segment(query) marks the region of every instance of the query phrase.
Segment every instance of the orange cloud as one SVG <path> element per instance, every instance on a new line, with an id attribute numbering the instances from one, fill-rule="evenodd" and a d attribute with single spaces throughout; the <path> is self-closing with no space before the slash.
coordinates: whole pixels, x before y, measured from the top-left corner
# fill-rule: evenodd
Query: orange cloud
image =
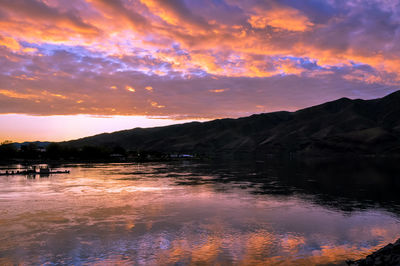
<path id="1" fill-rule="evenodd" d="M 299 75 L 307 70 L 304 70 L 306 69 L 297 66 L 292 60 L 288 59 L 283 59 L 285 60 L 280 60 L 276 63 L 276 67 L 278 71 L 284 74 L 290 74 Z"/>
<path id="2" fill-rule="evenodd" d="M 177 25 L 180 23 L 179 18 L 178 18 L 164 5 L 163 5 L 162 1 L 150 0 L 141 0 L 141 2 L 145 5 L 151 10 L 153 14 L 155 14 L 159 17 L 164 21 L 168 23 L 173 25 Z"/>
<path id="3" fill-rule="evenodd" d="M 170 25 L 176 26 L 178 31 L 184 32 L 187 34 L 193 34 L 204 33 L 204 29 L 208 27 L 208 23 L 203 19 L 199 16 L 194 15 L 191 10 L 187 8 L 184 1 L 171 1 L 149 0 L 139 0 L 155 15 L 162 19 L 162 21 Z"/>
<path id="4" fill-rule="evenodd" d="M 28 93 L 24 93 L 16 92 L 11 90 L 7 90 L 1 89 L 0 92 L 0 94 L 5 96 L 7 97 L 21 99 L 47 99 L 50 97 L 54 97 L 63 99 L 67 99 L 67 97 L 63 95 L 49 92 L 47 91 L 42 91 L 39 93 L 32 93 L 32 90 L 27 90 L 29 91 Z"/>
<path id="5" fill-rule="evenodd" d="M 298 10 L 290 8 L 277 7 L 270 10 L 261 10 L 257 12 L 258 14 L 251 16 L 248 21 L 253 28 L 264 28 L 270 26 L 276 29 L 281 30 L 294 31 L 298 31 L 302 32 L 310 29 L 314 25 L 305 15 L 301 14 Z"/>
<path id="6" fill-rule="evenodd" d="M 193 54 L 191 55 L 192 61 L 192 63 L 196 66 L 200 67 L 204 69 L 209 73 L 214 74 L 218 74 L 222 72 L 223 72 L 223 70 L 216 62 L 215 57 L 212 56 L 207 54 Z"/>
<path id="7" fill-rule="evenodd" d="M 136 91 L 133 87 L 129 86 L 124 87 L 127 88 L 125 89 L 131 92 L 136 92 Z"/>
<path id="8" fill-rule="evenodd" d="M 45 96 L 50 96 L 59 98 L 63 99 L 67 99 L 68 97 L 64 95 L 55 93 L 53 93 L 46 91 L 42 91 L 42 93 L 41 94 Z"/>
<path id="9" fill-rule="evenodd" d="M 154 101 L 150 101 L 151 106 L 157 108 L 163 108 L 166 106 L 162 105 L 161 105 Z"/>
<path id="10" fill-rule="evenodd" d="M 18 51 L 22 48 L 21 47 L 19 43 L 19 42 L 14 39 L 10 37 L 4 37 L 0 35 L 0 46 L 4 46 L 14 51 Z"/>
<path id="11" fill-rule="evenodd" d="M 39 96 L 34 94 L 29 94 L 16 92 L 9 90 L 0 89 L 0 94 L 6 96 L 6 97 L 22 99 L 35 99 L 39 98 Z"/>
<path id="12" fill-rule="evenodd" d="M 210 92 L 217 93 L 221 93 L 229 90 L 229 88 L 225 88 L 227 89 L 219 89 L 209 90 Z"/>

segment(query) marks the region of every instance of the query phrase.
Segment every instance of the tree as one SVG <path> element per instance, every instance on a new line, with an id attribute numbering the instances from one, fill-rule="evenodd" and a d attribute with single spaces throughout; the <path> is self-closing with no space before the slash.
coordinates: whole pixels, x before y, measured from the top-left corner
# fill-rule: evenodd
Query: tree
<path id="1" fill-rule="evenodd" d="M 2 160 L 13 159 L 17 157 L 17 149 L 13 143 L 11 141 L 7 140 L 5 141 L 3 141 L 0 145 L 0 160 Z"/>
<path id="2" fill-rule="evenodd" d="M 52 159 L 59 159 L 62 157 L 64 157 L 64 150 L 62 146 L 60 144 L 56 143 L 50 143 L 46 148 L 46 157 Z"/>
<path id="3" fill-rule="evenodd" d="M 27 159 L 35 159 L 39 158 L 39 151 L 37 145 L 34 143 L 30 143 L 26 145 L 22 145 L 21 147 L 20 154 L 21 152 L 21 157 Z"/>

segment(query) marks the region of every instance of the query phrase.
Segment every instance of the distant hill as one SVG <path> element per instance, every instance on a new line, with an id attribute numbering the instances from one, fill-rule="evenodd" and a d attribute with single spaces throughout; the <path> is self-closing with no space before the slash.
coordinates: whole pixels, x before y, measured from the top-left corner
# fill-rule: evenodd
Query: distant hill
<path id="1" fill-rule="evenodd" d="M 44 148 L 48 146 L 51 142 L 44 142 L 38 141 L 34 141 L 32 142 L 26 142 L 20 143 L 14 142 L 13 144 L 16 148 L 20 148 L 22 146 L 32 144 L 37 145 L 35 146 Z"/>
<path id="2" fill-rule="evenodd" d="M 93 136 L 62 143 L 77 147 L 86 145 L 101 146 L 114 146 L 118 145 L 131 150 L 202 153 L 231 152 L 253 152 L 264 154 L 282 154 L 333 155 L 337 154 L 382 155 L 400 154 L 400 90 L 382 98 L 369 100 L 343 98 L 294 112 L 278 112 L 259 114 L 237 119 L 220 119 L 207 122 L 196 122 L 162 127 L 148 128 L 138 128 Z"/>

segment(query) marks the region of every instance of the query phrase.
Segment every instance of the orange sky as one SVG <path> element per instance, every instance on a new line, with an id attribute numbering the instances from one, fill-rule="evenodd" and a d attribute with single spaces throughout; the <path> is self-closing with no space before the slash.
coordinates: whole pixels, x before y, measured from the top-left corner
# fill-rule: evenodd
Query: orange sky
<path id="1" fill-rule="evenodd" d="M 31 141 L 60 141 L 80 138 L 105 132 L 109 132 L 140 127 L 144 128 L 148 127 L 163 126 L 180 123 L 188 122 L 193 120 L 179 120 L 150 118 L 143 116 L 99 116 L 89 115 L 47 116 L 35 116 L 16 114 L 10 114 L 6 115 L 0 115 L 0 125 L 2 125 L 0 133 L 0 142 L 7 140 L 18 142 Z"/>
<path id="2" fill-rule="evenodd" d="M 88 115 L 116 116 L 115 123 L 119 121 L 118 116 L 129 116 L 140 124 L 144 117 L 161 117 L 169 119 L 207 119 L 244 116 L 254 113 L 282 110 L 293 110 L 342 97 L 369 99 L 382 96 L 399 88 L 400 52 L 400 10 L 398 1 L 375 0 L 365 1 L 349 1 L 247 0 L 203 0 L 199 1 L 179 0 L 1 0 L 0 5 L 0 113 L 1 119 L 0 138 L 8 135 L 16 117 L 4 114 L 22 114 L 28 126 L 35 127 L 35 116 L 47 117 L 47 123 L 51 125 L 53 115 L 72 116 L 81 115 L 77 121 Z M 73 127 L 75 131 L 66 137 L 53 130 L 54 139 L 73 138 L 86 130 L 77 122 Z M 20 130 L 17 138 L 33 139 L 25 130 Z M 125 127 L 126 122 L 121 122 L 118 127 L 111 126 L 100 129 L 108 131 Z M 155 126 L 163 124 L 162 120 L 149 119 L 147 125 Z M 48 127 L 36 138 L 47 138 Z"/>

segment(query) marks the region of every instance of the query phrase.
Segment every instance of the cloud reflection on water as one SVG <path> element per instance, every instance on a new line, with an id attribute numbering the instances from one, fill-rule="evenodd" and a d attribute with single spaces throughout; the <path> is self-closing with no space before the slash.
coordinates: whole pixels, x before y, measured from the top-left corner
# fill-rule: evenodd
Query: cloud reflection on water
<path id="1" fill-rule="evenodd" d="M 277 264 L 292 264 L 305 265 L 343 262 L 346 258 L 358 258 L 383 245 L 394 240 L 400 228 L 399 219 L 394 215 L 382 209 L 367 208 L 348 212 L 330 208 L 296 194 L 254 194 L 253 186 L 238 186 L 231 182 L 209 182 L 216 174 L 205 176 L 207 182 L 196 185 L 176 185 L 176 182 L 193 178 L 202 179 L 201 171 L 196 171 L 188 164 L 166 165 L 147 164 L 139 166 L 124 164 L 105 164 L 92 167 L 88 165 L 72 166 L 70 175 L 52 176 L 48 179 L 38 179 L 31 180 L 16 177 L 0 179 L 0 263 L 5 265 L 18 263 L 25 264 L 38 264 L 53 263 L 82 265 L 89 264 L 101 265 L 110 264 L 208 264 L 213 263 L 246 265 Z"/>

